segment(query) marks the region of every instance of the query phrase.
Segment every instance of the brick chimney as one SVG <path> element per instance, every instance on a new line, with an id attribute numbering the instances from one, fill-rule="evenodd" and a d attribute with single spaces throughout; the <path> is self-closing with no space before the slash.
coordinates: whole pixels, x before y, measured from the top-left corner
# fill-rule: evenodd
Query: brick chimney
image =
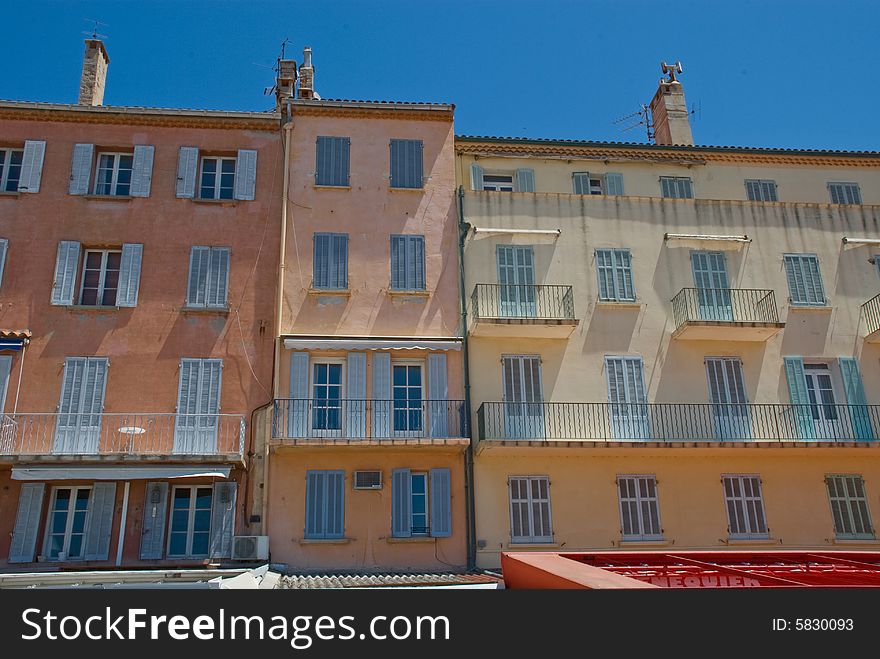
<path id="1" fill-rule="evenodd" d="M 295 60 L 280 60 L 276 81 L 276 109 L 280 112 L 284 112 L 288 100 L 295 98 L 295 85 L 297 77 L 297 66 Z"/>
<path id="2" fill-rule="evenodd" d="M 660 70 L 669 77 L 659 81 L 658 89 L 650 104 L 655 143 L 659 145 L 694 145 L 685 98 L 682 85 L 676 78 L 676 74 L 682 72 L 681 62 L 670 65 L 662 61 Z"/>
<path id="3" fill-rule="evenodd" d="M 317 97 L 314 91 L 314 70 L 311 58 L 312 52 L 310 47 L 306 46 L 304 49 L 303 63 L 299 68 L 299 81 L 298 98 L 303 99 L 312 99 Z"/>
<path id="4" fill-rule="evenodd" d="M 109 58 L 105 47 L 102 41 L 98 39 L 87 39 L 84 56 L 80 85 L 78 104 L 92 106 L 101 106 L 103 102 Z"/>

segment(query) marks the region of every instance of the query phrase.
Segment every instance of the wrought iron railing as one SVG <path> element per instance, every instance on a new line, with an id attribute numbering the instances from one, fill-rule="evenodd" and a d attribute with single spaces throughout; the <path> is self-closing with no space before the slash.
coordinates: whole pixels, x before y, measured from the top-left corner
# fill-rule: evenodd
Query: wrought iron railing
<path id="1" fill-rule="evenodd" d="M 273 439 L 350 439 L 459 438 L 469 437 L 467 417 L 463 400 L 433 400 L 411 399 L 389 400 L 313 399 L 288 399 L 275 399 L 273 421 Z"/>
<path id="2" fill-rule="evenodd" d="M 478 409 L 479 437 L 484 440 L 549 440 L 691 442 L 756 441 L 820 441 L 827 442 L 876 441 L 880 436 L 880 406 L 874 405 L 695 404 L 673 403 L 630 404 L 626 403 L 519 403 L 485 402 Z"/>
<path id="3" fill-rule="evenodd" d="M 495 284 L 477 284 L 472 292 L 471 303 L 472 313 L 476 319 L 522 319 L 545 320 L 575 320 L 574 301 L 572 287 L 563 285 L 517 285 Z"/>
<path id="4" fill-rule="evenodd" d="M 245 420 L 242 415 L 222 414 L 205 415 L 134 413 L 68 414 L 52 413 L 19 413 L 0 416 L 0 455 L 118 455 L 122 456 L 157 455 L 207 455 L 224 456 L 244 454 Z"/>
<path id="5" fill-rule="evenodd" d="M 865 320 L 868 335 L 880 329 L 880 294 L 878 294 L 862 305 L 862 314 Z"/>
<path id="6" fill-rule="evenodd" d="M 683 288 L 672 300 L 673 317 L 677 329 L 688 321 L 705 321 L 751 323 L 779 323 L 778 311 L 774 290 L 710 288 Z"/>

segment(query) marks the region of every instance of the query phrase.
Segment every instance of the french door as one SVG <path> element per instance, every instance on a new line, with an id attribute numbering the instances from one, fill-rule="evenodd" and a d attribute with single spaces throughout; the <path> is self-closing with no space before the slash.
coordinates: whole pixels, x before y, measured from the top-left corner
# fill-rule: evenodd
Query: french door
<path id="1" fill-rule="evenodd" d="M 422 364 L 394 363 L 392 367 L 393 428 L 395 436 L 424 436 L 424 377 Z"/>
<path id="2" fill-rule="evenodd" d="M 691 253 L 694 282 L 697 289 L 697 300 L 700 320 L 727 321 L 733 321 L 733 313 L 731 297 L 724 254 L 720 252 L 695 251 Z"/>
<path id="3" fill-rule="evenodd" d="M 342 437 L 343 421 L 342 399 L 343 393 L 343 362 L 339 362 L 320 362 L 312 364 L 312 390 L 311 423 L 312 436 L 321 437 Z"/>
<path id="4" fill-rule="evenodd" d="M 843 437 L 840 416 L 840 410 L 837 405 L 835 393 L 829 368 L 827 364 L 804 364 L 804 373 L 808 398 L 810 406 L 810 413 L 816 430 L 815 437 L 819 439 L 829 438 L 833 439 Z"/>
<path id="5" fill-rule="evenodd" d="M 536 355 L 509 355 L 502 358 L 502 369 L 504 400 L 504 437 L 513 439 L 522 438 L 540 438 L 545 436 L 544 421 L 544 410 L 542 390 L 540 357 Z"/>
<path id="6" fill-rule="evenodd" d="M 744 382 L 741 359 L 734 357 L 723 357 L 719 358 L 706 358 L 706 364 L 710 399 L 715 435 L 718 439 L 748 439 L 752 436 L 749 407 Z"/>
<path id="7" fill-rule="evenodd" d="M 617 439 L 647 439 L 651 437 L 648 408 L 643 375 L 643 363 L 641 357 L 629 356 L 609 357 L 605 361 L 611 421 L 613 437 Z"/>
<path id="8" fill-rule="evenodd" d="M 498 245 L 497 250 L 497 259 L 499 290 L 499 316 L 505 318 L 533 318 L 537 316 L 534 265 L 534 254 L 531 246 Z"/>
<path id="9" fill-rule="evenodd" d="M 53 453 L 74 454 L 94 454 L 98 452 L 103 412 L 108 361 L 106 358 L 91 358 L 78 357 L 66 359 L 53 448 Z"/>

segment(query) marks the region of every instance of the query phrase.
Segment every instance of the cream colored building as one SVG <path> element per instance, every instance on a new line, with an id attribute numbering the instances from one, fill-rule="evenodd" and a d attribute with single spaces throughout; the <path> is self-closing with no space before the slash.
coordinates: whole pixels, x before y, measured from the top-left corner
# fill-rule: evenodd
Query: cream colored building
<path id="1" fill-rule="evenodd" d="M 875 547 L 874 524 L 880 505 L 880 350 L 874 341 L 880 327 L 880 260 L 880 153 L 693 146 L 681 86 L 673 74 L 661 82 L 652 105 L 656 145 L 469 137 L 456 138 L 456 175 L 461 186 L 460 213 L 467 226 L 464 259 L 470 381 L 474 431 L 477 565 L 498 567 L 501 550 L 525 548 L 579 550 L 637 547 L 709 548 L 779 546 L 788 548 Z"/>

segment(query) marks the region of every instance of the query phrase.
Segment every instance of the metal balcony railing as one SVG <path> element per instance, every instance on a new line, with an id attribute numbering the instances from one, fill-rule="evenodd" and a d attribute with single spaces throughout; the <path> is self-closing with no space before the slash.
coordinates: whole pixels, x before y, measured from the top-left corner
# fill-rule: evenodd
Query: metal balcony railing
<path id="1" fill-rule="evenodd" d="M 415 399 L 393 400 L 307 399 L 276 399 L 274 405 L 273 428 L 273 439 L 317 439 L 328 438 L 356 440 L 360 439 L 461 438 L 469 437 L 467 417 L 463 400 L 431 400 Z"/>
<path id="2" fill-rule="evenodd" d="M 676 330 L 689 321 L 708 321 L 738 323 L 779 323 L 778 312 L 774 290 L 711 288 L 683 288 L 672 300 L 673 314 Z"/>
<path id="3" fill-rule="evenodd" d="M 858 406 L 850 405 L 715 404 L 652 403 L 648 404 L 608 403 L 519 403 L 485 402 L 478 409 L 479 437 L 484 440 L 614 441 L 693 442 L 753 441 L 757 442 L 812 441 L 834 442 L 875 441 L 880 437 L 880 405 Z"/>
<path id="4" fill-rule="evenodd" d="M 98 414 L 23 413 L 0 416 L 0 455 L 77 455 L 100 456 L 108 455 L 131 456 L 181 455 L 242 456 L 244 452 L 245 432 L 245 420 L 242 415 L 222 414 L 207 415 L 102 413 Z"/>
<path id="5" fill-rule="evenodd" d="M 574 301 L 572 287 L 563 285 L 518 285 L 496 284 L 477 284 L 472 292 L 471 307 L 475 319 L 522 319 L 545 320 L 575 320 Z"/>
<path id="6" fill-rule="evenodd" d="M 862 313 L 865 320 L 868 336 L 880 329 L 880 293 L 862 305 Z"/>

